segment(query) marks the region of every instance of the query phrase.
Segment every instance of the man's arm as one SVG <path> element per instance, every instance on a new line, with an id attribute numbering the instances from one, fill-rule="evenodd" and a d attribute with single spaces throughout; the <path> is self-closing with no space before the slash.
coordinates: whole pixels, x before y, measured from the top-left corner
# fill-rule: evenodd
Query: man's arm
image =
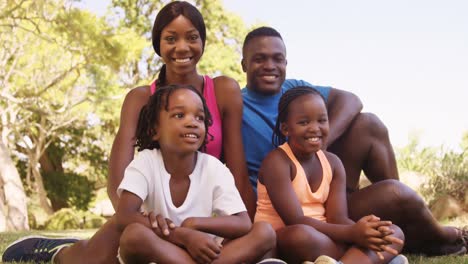
<path id="1" fill-rule="evenodd" d="M 327 147 L 334 143 L 340 136 L 344 134 L 354 119 L 361 111 L 363 107 L 361 100 L 353 93 L 338 89 L 332 88 L 328 97 L 327 106 L 328 114 L 329 118 L 330 132 L 328 138 Z"/>

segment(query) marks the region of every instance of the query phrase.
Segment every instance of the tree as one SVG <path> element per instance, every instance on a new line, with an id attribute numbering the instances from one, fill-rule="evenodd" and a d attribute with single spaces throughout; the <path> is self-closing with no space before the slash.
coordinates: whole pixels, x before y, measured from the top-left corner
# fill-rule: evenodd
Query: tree
<path id="1" fill-rule="evenodd" d="M 9 230 L 27 230 L 29 229 L 26 204 L 26 196 L 18 173 L 5 145 L 0 140 L 0 165 L 1 163 L 0 169 L 0 233 Z"/>
<path id="2" fill-rule="evenodd" d="M 27 158 L 27 168 L 25 179 L 27 188 L 37 193 L 41 207 L 49 214 L 53 211 L 48 200 L 41 173 L 41 165 L 45 167 L 45 162 L 49 160 L 46 151 L 50 144 L 60 139 L 66 139 L 68 129 L 85 123 L 90 113 L 97 111 L 101 107 L 99 103 L 115 95 L 117 78 L 106 78 L 111 71 L 118 76 L 120 62 L 125 61 L 130 49 L 121 41 L 127 39 L 119 36 L 117 32 L 104 21 L 86 11 L 72 7 L 68 1 L 28 1 L 8 1 L 6 10 L 1 16 L 3 24 L 0 40 L 2 44 L 2 72 L 0 72 L 2 115 L 1 125 L 2 137 L 8 147 L 14 149 Z M 114 82 L 103 90 L 97 85 Z"/>

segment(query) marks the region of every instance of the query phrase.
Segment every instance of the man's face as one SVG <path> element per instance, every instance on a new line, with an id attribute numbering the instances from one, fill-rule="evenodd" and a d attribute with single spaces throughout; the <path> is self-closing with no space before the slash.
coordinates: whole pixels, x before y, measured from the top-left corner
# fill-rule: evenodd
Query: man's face
<path id="1" fill-rule="evenodd" d="M 266 95 L 274 94 L 279 92 L 282 84 L 285 79 L 285 74 L 287 62 L 286 57 L 286 49 L 282 40 L 278 37 L 266 36 L 252 38 L 244 48 L 243 52 L 242 67 L 247 76 L 247 87 L 256 92 Z"/>

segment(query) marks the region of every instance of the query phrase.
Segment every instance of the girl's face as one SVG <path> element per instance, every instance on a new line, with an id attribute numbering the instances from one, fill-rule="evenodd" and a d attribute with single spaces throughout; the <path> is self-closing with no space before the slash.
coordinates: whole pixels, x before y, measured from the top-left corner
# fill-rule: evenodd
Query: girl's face
<path id="1" fill-rule="evenodd" d="M 158 141 L 162 151 L 169 151 L 172 153 L 195 153 L 201 146 L 205 139 L 206 130 L 204 122 L 205 118 L 203 104 L 199 96 L 195 93 L 187 89 L 177 89 L 169 96 L 167 111 L 163 108 L 160 110 L 159 121 L 155 129 L 156 133 L 153 139 Z"/>
<path id="2" fill-rule="evenodd" d="M 184 74 L 196 69 L 196 65 L 200 59 L 203 53 L 203 44 L 199 32 L 187 18 L 182 15 L 179 15 L 161 31 L 160 54 L 166 65 L 167 70 L 179 74 Z"/>
<path id="3" fill-rule="evenodd" d="M 319 95 L 311 94 L 306 94 L 295 99 L 289 104 L 288 109 L 289 111 L 286 122 L 282 123 L 280 128 L 283 135 L 287 136 L 289 144 L 296 154 L 302 153 L 305 154 L 315 153 L 323 147 L 326 141 L 329 131 L 329 127 L 327 111 L 324 101 Z"/>

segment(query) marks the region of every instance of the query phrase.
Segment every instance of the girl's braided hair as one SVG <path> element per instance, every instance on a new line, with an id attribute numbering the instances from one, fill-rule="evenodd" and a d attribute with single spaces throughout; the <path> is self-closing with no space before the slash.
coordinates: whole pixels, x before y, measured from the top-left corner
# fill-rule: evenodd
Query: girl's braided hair
<path id="1" fill-rule="evenodd" d="M 174 91 L 181 89 L 187 89 L 197 94 L 202 102 L 205 116 L 204 121 L 206 134 L 203 143 L 199 149 L 204 152 L 208 140 L 212 140 L 213 136 L 209 134 L 208 129 L 212 124 L 212 118 L 207 106 L 206 102 L 202 95 L 192 85 L 165 85 L 167 86 L 158 87 L 153 95 L 149 98 L 148 103 L 144 106 L 142 108 L 139 115 L 136 131 L 136 142 L 135 147 L 138 147 L 138 151 L 141 151 L 145 149 L 149 149 L 160 148 L 159 142 L 153 139 L 157 132 L 159 120 L 159 116 L 162 109 L 168 111 L 168 102 L 171 95 Z"/>
<path id="2" fill-rule="evenodd" d="M 272 144 L 276 147 L 286 142 L 287 140 L 286 136 L 282 135 L 280 127 L 282 123 L 286 122 L 289 112 L 288 108 L 291 102 L 301 96 L 309 94 L 317 95 L 321 97 L 325 101 L 323 97 L 318 91 L 311 87 L 305 86 L 300 86 L 289 89 L 282 95 L 278 104 L 278 114 L 275 126 L 272 137 Z"/>

